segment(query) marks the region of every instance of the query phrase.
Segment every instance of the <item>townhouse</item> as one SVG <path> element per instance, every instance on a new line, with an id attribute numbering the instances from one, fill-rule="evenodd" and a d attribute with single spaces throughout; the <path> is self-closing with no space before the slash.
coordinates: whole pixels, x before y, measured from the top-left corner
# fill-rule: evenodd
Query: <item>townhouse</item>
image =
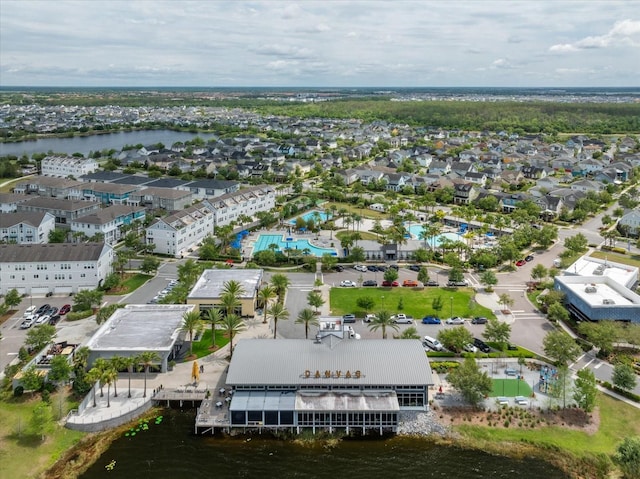
<path id="1" fill-rule="evenodd" d="M 39 243 L 37 244 L 47 243 L 49 234 L 55 227 L 55 218 L 50 212 L 16 212 L 14 213 L 7 213 L 0 215 L 0 241 L 7 243 L 28 244 Z"/>
<path id="2" fill-rule="evenodd" d="M 146 230 L 146 243 L 155 245 L 154 253 L 177 257 L 181 257 L 190 250 L 194 249 L 202 239 L 208 235 L 212 235 L 214 231 L 214 214 L 212 209 L 207 203 L 200 203 L 162 218 L 157 218 Z"/>
<path id="3" fill-rule="evenodd" d="M 68 177 L 79 177 L 92 172 L 97 171 L 99 166 L 96 160 L 92 158 L 79 158 L 71 156 L 60 157 L 58 156 L 46 156 L 41 163 L 41 174 L 45 176 Z"/>
<path id="4" fill-rule="evenodd" d="M 131 224 L 137 220 L 142 221 L 145 217 L 145 209 L 141 207 L 130 205 L 111 205 L 71 221 L 71 232 L 81 232 L 88 238 L 94 237 L 97 233 L 103 235 L 104 241 L 108 244 L 113 244 L 119 241 L 122 237 L 122 227 Z"/>
<path id="5" fill-rule="evenodd" d="M 215 227 L 223 226 L 231 223 L 236 220 L 241 216 L 254 217 L 256 213 L 264 211 L 271 211 L 275 206 L 276 191 L 273 187 L 265 185 L 261 185 L 243 189 L 237 192 L 224 195 L 209 200 L 205 200 L 205 204 L 210 206 L 214 214 L 214 221 Z"/>

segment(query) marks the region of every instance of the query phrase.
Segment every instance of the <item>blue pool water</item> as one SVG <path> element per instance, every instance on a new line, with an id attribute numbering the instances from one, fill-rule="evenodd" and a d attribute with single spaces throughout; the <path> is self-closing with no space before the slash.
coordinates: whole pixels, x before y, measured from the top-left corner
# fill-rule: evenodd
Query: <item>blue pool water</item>
<path id="1" fill-rule="evenodd" d="M 253 253 L 269 249 L 269 244 L 276 244 L 279 250 L 284 252 L 287 247 L 294 249 L 302 250 L 309 249 L 311 255 L 320 257 L 324 254 L 328 253 L 337 257 L 337 252 L 331 248 L 321 248 L 313 245 L 306 239 L 299 239 L 290 241 L 286 241 L 286 236 L 279 235 L 260 234 L 254 244 Z"/>
<path id="2" fill-rule="evenodd" d="M 319 213 L 320 217 L 320 220 L 323 222 L 327 220 L 330 216 L 326 213 L 321 211 L 315 210 L 313 210 L 306 213 L 301 216 L 300 217 L 306 222 L 310 220 L 314 220 L 315 212 Z M 293 225 L 297 224 L 296 223 L 297 218 L 292 219 L 288 222 Z"/>
<path id="3" fill-rule="evenodd" d="M 442 239 L 446 239 L 454 241 L 463 240 L 463 237 L 455 233 L 450 232 L 446 232 L 428 240 L 427 243 L 433 247 L 438 247 L 442 241 Z M 422 224 L 412 224 L 407 228 L 413 239 L 419 239 L 422 231 Z"/>

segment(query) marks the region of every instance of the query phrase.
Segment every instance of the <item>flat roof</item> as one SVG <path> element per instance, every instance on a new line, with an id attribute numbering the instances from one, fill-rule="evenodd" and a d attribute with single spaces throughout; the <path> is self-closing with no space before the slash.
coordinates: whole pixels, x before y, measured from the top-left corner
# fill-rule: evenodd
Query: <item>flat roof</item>
<path id="1" fill-rule="evenodd" d="M 566 275 L 574 275 L 584 277 L 600 276 L 609 278 L 620 285 L 631 286 L 637 277 L 638 271 L 637 267 L 614 262 L 604 259 L 600 259 L 587 256 L 582 256 L 564 271 Z"/>
<path id="2" fill-rule="evenodd" d="M 112 315 L 98 330 L 89 341 L 87 345 L 90 350 L 99 352 L 110 351 L 163 351 L 170 350 L 179 336 L 184 314 L 194 309 L 194 305 L 175 305 L 128 305 L 115 311 Z"/>
<path id="3" fill-rule="evenodd" d="M 419 340 L 358 340 L 352 339 L 338 340 L 332 337 L 328 337 L 321 341 L 298 339 L 241 339 L 235 347 L 227 378 L 227 384 L 235 386 L 298 386 L 323 388 L 329 386 L 344 385 L 349 387 L 366 386 L 375 386 L 386 387 L 408 385 L 428 385 L 433 384 L 432 372 L 422 344 Z"/>
<path id="4" fill-rule="evenodd" d="M 258 288 L 262 279 L 263 273 L 263 269 L 240 269 L 232 268 L 230 269 L 209 269 L 204 271 L 188 295 L 187 299 L 210 299 L 219 298 L 223 292 L 224 284 L 231 280 L 238 281 L 243 287 L 245 293 L 241 298 L 247 299 L 255 297 Z"/>
<path id="5" fill-rule="evenodd" d="M 608 304 L 617 306 L 638 304 L 625 295 L 613 288 L 604 280 L 600 282 L 581 282 L 575 283 L 563 281 L 563 283 L 567 289 L 571 291 L 577 296 L 591 306 L 606 305 Z"/>

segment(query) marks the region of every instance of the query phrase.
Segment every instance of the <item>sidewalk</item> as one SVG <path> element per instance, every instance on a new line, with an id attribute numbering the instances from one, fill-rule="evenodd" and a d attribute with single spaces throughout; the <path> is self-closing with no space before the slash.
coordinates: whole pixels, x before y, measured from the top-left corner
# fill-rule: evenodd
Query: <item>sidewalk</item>
<path id="1" fill-rule="evenodd" d="M 502 309 L 503 309 L 499 303 L 499 299 L 498 295 L 494 292 L 488 293 L 482 290 L 476 292 L 475 298 L 476 302 L 482 306 L 490 309 L 495 315 L 498 320 L 505 323 L 509 324 L 513 324 L 515 320 L 515 316 L 512 313 L 508 314 L 503 314 Z"/>

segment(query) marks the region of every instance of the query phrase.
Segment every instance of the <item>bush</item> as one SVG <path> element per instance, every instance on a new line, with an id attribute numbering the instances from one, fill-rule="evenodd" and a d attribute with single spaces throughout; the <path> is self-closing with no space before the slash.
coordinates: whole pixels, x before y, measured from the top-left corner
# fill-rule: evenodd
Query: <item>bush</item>
<path id="1" fill-rule="evenodd" d="M 89 309 L 90 310 L 84 310 L 75 312 L 71 312 L 67 313 L 66 318 L 67 321 L 74 321 L 82 319 L 89 317 L 93 315 L 93 310 Z"/>
<path id="2" fill-rule="evenodd" d="M 20 385 L 13 390 L 13 393 L 14 397 L 19 397 L 23 395 L 24 393 L 24 387 Z"/>

